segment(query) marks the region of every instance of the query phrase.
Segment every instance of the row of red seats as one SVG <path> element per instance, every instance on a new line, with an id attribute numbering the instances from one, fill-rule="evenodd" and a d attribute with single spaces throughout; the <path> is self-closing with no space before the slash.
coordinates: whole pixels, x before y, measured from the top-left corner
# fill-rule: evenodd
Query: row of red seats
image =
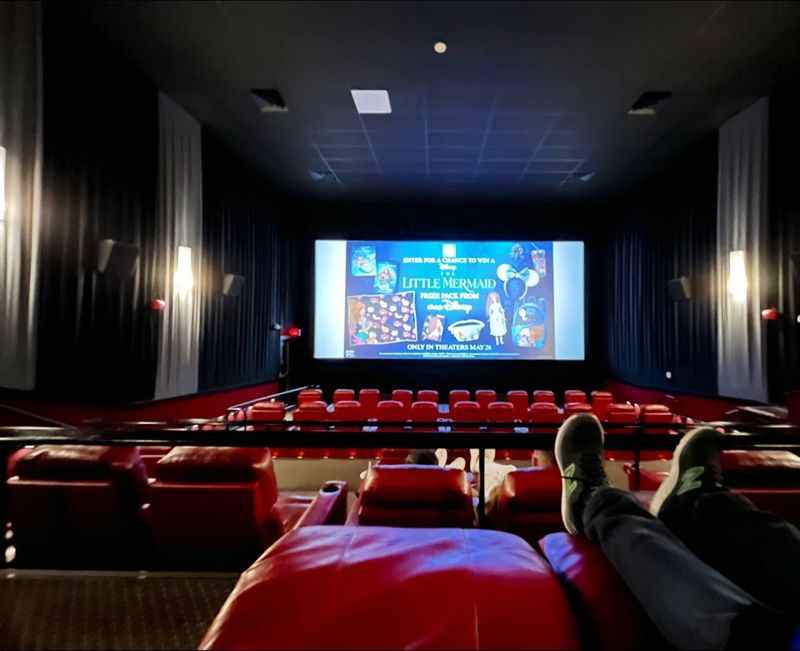
<path id="1" fill-rule="evenodd" d="M 13 454 L 8 465 L 8 504 L 18 562 L 24 565 L 70 565 L 132 563 L 160 566 L 239 567 L 253 559 L 279 537 L 299 525 L 344 523 L 348 490 L 345 482 L 326 482 L 316 498 L 279 494 L 271 453 L 268 449 L 174 447 L 152 466 L 149 477 L 138 448 L 70 445 L 28 447 Z"/>
<path id="2" fill-rule="evenodd" d="M 512 404 L 516 418 L 524 419 L 531 404 L 542 403 L 556 404 L 556 398 L 553 391 L 545 390 L 534 390 L 531 396 L 525 390 L 514 390 L 506 392 L 506 402 Z M 370 418 L 382 396 L 378 389 L 366 388 L 359 390 L 357 398 L 354 389 L 338 389 L 333 392 L 331 402 L 335 404 L 357 400 Z M 591 404 L 593 410 L 602 418 L 607 407 L 613 403 L 613 395 L 606 391 L 592 391 L 590 403 L 585 392 L 581 390 L 566 390 L 564 394 L 564 406 L 574 403 Z M 484 411 L 491 403 L 498 402 L 498 395 L 495 390 L 479 389 L 474 392 L 474 399 Z M 415 400 L 414 392 L 406 389 L 394 389 L 389 396 L 391 400 L 400 402 L 408 409 Z M 451 411 L 457 402 L 472 401 L 473 397 L 469 390 L 461 389 L 454 389 L 449 392 L 447 404 Z M 323 392 L 319 389 L 305 389 L 298 394 L 298 406 L 310 402 L 323 401 Z M 439 405 L 439 393 L 435 390 L 417 390 L 416 395 L 416 402 L 432 402 Z"/>

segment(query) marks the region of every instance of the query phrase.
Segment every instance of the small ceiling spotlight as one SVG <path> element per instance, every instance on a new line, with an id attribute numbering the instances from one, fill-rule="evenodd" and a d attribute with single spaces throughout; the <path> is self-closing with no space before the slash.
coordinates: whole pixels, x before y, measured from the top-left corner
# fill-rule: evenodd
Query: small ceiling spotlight
<path id="1" fill-rule="evenodd" d="M 592 171 L 587 173 L 586 173 L 578 177 L 580 181 L 584 182 L 588 182 L 592 180 L 595 175 L 596 172 Z"/>
<path id="2" fill-rule="evenodd" d="M 434 51 L 438 54 L 444 54 L 447 50 L 447 44 L 443 41 L 437 41 L 434 45 Z"/>

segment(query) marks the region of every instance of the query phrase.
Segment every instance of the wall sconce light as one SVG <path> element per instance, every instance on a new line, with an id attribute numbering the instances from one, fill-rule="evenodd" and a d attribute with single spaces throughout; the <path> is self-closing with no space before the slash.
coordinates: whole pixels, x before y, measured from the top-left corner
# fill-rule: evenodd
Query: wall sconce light
<path id="1" fill-rule="evenodd" d="M 173 278 L 174 288 L 176 293 L 181 296 L 185 296 L 193 287 L 194 283 L 191 256 L 192 252 L 190 247 L 186 246 L 179 246 L 176 267 Z"/>
<path id="2" fill-rule="evenodd" d="M 0 145 L 0 222 L 5 221 L 6 205 L 6 194 L 5 190 L 6 184 L 6 149 Z"/>
<path id="3" fill-rule="evenodd" d="M 728 290 L 734 302 L 743 303 L 747 300 L 748 283 L 745 262 L 745 250 L 730 251 L 729 258 L 729 267 Z"/>

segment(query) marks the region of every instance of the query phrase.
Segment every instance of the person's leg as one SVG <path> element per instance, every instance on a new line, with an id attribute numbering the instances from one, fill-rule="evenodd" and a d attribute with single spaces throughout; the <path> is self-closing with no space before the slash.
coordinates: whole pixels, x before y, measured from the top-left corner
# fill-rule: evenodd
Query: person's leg
<path id="1" fill-rule="evenodd" d="M 654 501 L 653 510 L 674 534 L 698 557 L 755 597 L 777 609 L 796 613 L 800 607 L 800 533 L 795 527 L 778 516 L 758 509 L 747 499 L 733 493 L 723 486 L 719 447 L 720 434 L 711 428 L 698 428 L 685 435 L 675 453 L 670 475 Z"/>
<path id="2" fill-rule="evenodd" d="M 734 647 L 751 648 L 757 643 L 771 648 L 787 643 L 792 627 L 781 615 L 760 602 L 696 556 L 661 522 L 644 509 L 630 493 L 612 488 L 604 487 L 596 490 L 587 503 L 583 513 L 583 530 L 588 539 L 598 544 L 655 625 L 670 644 L 682 649 L 697 648 L 721 649 Z"/>
<path id="3" fill-rule="evenodd" d="M 631 494 L 608 486 L 602 466 L 603 434 L 601 425 L 594 416 L 582 414 L 569 418 L 558 432 L 555 449 L 556 458 L 563 477 L 562 512 L 566 528 L 571 532 L 585 535 L 600 547 L 666 640 L 677 648 L 752 648 L 757 643 L 771 648 L 788 644 L 793 626 L 785 617 L 754 598 L 697 557 L 660 521 L 643 508 Z"/>

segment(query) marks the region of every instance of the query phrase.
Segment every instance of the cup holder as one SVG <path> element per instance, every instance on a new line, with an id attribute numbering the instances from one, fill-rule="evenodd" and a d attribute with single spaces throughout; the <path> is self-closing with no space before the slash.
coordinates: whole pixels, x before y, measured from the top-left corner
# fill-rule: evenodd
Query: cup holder
<path id="1" fill-rule="evenodd" d="M 334 484 L 327 484 L 321 488 L 321 492 L 328 493 L 338 492 L 340 487 Z"/>

